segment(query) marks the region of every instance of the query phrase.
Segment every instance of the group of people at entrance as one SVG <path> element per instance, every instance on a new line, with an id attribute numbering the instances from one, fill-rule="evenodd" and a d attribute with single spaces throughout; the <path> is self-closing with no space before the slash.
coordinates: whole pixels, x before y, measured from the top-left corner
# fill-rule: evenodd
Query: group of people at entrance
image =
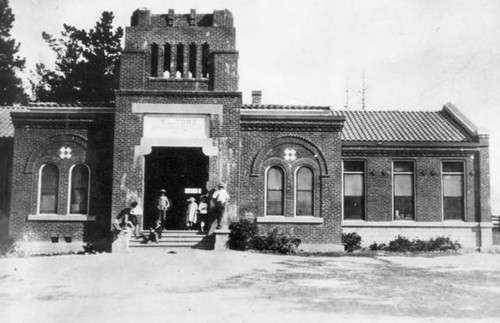
<path id="1" fill-rule="evenodd" d="M 216 229 L 221 229 L 221 223 L 226 211 L 226 207 L 230 197 L 225 188 L 225 183 L 219 183 L 217 189 L 213 189 L 206 195 L 202 195 L 198 204 L 195 197 L 191 196 L 187 201 L 189 203 L 186 208 L 185 221 L 186 228 L 189 230 L 195 229 L 198 225 L 201 232 L 206 229 L 206 225 L 216 221 L 217 224 Z M 156 228 L 167 229 L 166 224 L 168 210 L 170 207 L 170 203 L 166 195 L 166 191 L 162 189 L 157 199 L 156 206 L 158 211 L 156 221 Z"/>
<path id="2" fill-rule="evenodd" d="M 191 197 L 187 200 L 188 204 L 186 209 L 185 218 L 185 227 L 190 230 L 199 228 L 200 232 L 210 231 L 211 225 L 216 225 L 215 229 L 221 229 L 221 225 L 226 212 L 226 208 L 230 197 L 225 188 L 225 183 L 219 183 L 217 189 L 212 190 L 206 195 L 202 195 L 198 204 L 195 197 Z M 132 202 L 129 208 L 123 209 L 117 217 L 121 221 L 120 226 L 123 229 L 128 229 L 132 231 L 134 237 L 143 237 L 155 242 L 161 239 L 163 230 L 167 228 L 168 212 L 171 207 L 171 203 L 167 197 L 167 193 L 165 189 L 161 189 L 158 194 L 155 204 L 156 211 L 153 228 L 151 226 L 149 236 L 145 236 L 140 232 L 143 226 L 143 211 L 136 201 Z"/>

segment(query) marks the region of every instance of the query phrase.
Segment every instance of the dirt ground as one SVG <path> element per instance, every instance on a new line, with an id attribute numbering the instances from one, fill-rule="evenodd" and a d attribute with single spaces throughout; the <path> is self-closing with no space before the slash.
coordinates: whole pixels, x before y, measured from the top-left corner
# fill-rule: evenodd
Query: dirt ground
<path id="1" fill-rule="evenodd" d="M 140 250 L 126 254 L 73 255 L 23 258 L 0 258 L 0 322 L 257 322 L 448 322 L 500 321 L 500 254 L 484 254 L 474 253 L 456 256 L 424 257 L 316 257 L 284 256 L 232 251 L 218 252 L 199 250 L 176 250 L 174 254 L 166 250 Z"/>

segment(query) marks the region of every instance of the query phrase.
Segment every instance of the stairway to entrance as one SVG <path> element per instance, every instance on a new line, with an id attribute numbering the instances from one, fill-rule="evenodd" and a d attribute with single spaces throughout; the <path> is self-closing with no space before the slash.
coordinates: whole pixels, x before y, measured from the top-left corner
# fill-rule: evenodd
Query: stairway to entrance
<path id="1" fill-rule="evenodd" d="M 214 248 L 214 243 L 213 239 L 204 233 L 200 233 L 196 231 L 174 230 L 167 230 L 162 232 L 162 237 L 157 243 L 149 241 L 148 243 L 144 243 L 144 239 L 132 237 L 129 244 L 129 248 L 192 248 L 209 250 Z M 143 231 L 142 233 L 147 236 L 149 235 L 149 231 Z"/>

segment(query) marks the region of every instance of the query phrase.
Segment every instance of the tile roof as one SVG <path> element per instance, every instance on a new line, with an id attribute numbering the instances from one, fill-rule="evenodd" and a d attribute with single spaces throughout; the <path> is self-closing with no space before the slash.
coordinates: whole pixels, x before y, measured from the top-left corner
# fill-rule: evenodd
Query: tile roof
<path id="1" fill-rule="evenodd" d="M 19 111 L 26 110 L 26 108 L 21 106 L 0 106 L 0 138 L 6 138 L 13 137 L 14 135 L 14 127 L 10 116 L 10 112 L 13 111 Z"/>
<path id="2" fill-rule="evenodd" d="M 469 142 L 474 141 L 473 126 L 461 113 L 455 106 L 448 102 L 441 111 L 404 111 L 384 110 L 380 111 L 364 110 L 331 110 L 326 106 L 302 106 L 280 105 L 242 105 L 242 114 L 258 113 L 276 113 L 285 115 L 294 114 L 306 114 L 313 111 L 327 112 L 334 116 L 342 116 L 346 118 L 341 135 L 343 141 L 358 141 L 367 142 L 371 141 L 382 142 Z"/>
<path id="3" fill-rule="evenodd" d="M 452 115 L 453 111 L 444 109 L 440 111 L 389 111 L 335 110 L 331 111 L 333 116 L 344 116 L 346 120 L 342 132 L 342 141 L 352 141 L 403 142 L 470 142 L 475 140 Z M 331 108 L 323 106 L 300 106 L 278 105 L 242 105 L 242 112 L 273 111 L 292 112 L 321 110 L 325 112 Z M 16 107 L 0 107 L 0 137 L 14 137 L 14 128 L 10 116 L 10 111 L 28 110 L 27 107 L 18 106 Z M 62 107 L 67 109 L 90 106 L 98 106 L 98 104 L 67 104 L 45 103 L 30 104 L 30 109 Z M 100 104 L 100 106 L 111 106 L 107 105 Z"/>
<path id="4" fill-rule="evenodd" d="M 444 108 L 442 111 L 384 111 L 338 110 L 332 111 L 333 115 L 340 116 L 345 116 L 346 120 L 342 132 L 342 140 L 347 141 L 414 142 L 469 142 L 474 140 L 470 134 L 459 124 L 455 120 Z"/>
<path id="5" fill-rule="evenodd" d="M 29 107 L 44 108 L 74 108 L 97 107 L 113 107 L 115 106 L 113 102 L 109 103 L 99 102 L 73 102 L 69 103 L 51 102 L 29 102 L 28 105 Z"/>

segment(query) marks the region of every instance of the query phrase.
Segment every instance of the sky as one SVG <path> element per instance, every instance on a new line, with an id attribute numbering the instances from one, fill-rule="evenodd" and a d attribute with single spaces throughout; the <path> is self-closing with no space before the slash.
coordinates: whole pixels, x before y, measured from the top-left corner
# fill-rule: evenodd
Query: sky
<path id="1" fill-rule="evenodd" d="M 153 14 L 163 14 L 172 8 L 177 13 L 189 13 L 191 8 L 200 13 L 210 13 L 214 10 L 228 9 L 233 13 L 236 31 L 236 43 L 239 54 L 239 87 L 243 94 L 244 103 L 251 103 L 251 90 L 263 90 L 262 102 L 268 104 L 328 105 L 341 110 L 347 103 L 353 109 L 362 107 L 361 89 L 365 89 L 365 108 L 371 110 L 439 110 L 448 102 L 454 103 L 477 126 L 490 132 L 492 199 L 493 214 L 500 214 L 500 112 L 495 110 L 500 108 L 500 1 L 492 0 L 300 0 L 181 0 L 10 0 L 10 5 L 16 17 L 12 31 L 13 37 L 21 43 L 20 55 L 26 58 L 26 76 L 39 61 L 51 66 L 55 57 L 41 37 L 42 30 L 58 36 L 64 23 L 88 30 L 93 27 L 103 11 L 112 11 L 115 15 L 114 26 L 129 26 L 131 13 L 138 8 L 150 8 Z"/>

